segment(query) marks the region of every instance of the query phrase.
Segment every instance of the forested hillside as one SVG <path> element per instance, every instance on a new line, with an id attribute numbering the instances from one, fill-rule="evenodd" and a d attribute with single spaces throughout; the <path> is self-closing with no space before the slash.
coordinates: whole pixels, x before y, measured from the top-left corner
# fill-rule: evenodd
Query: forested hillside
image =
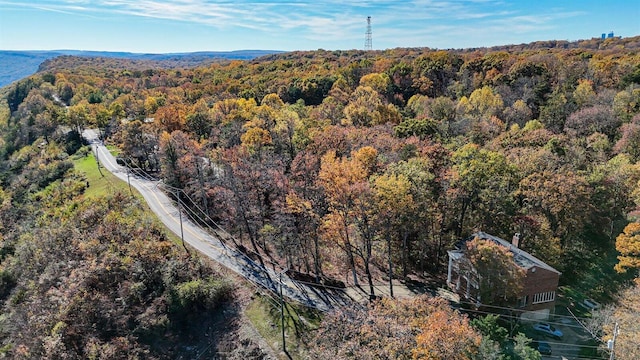
<path id="1" fill-rule="evenodd" d="M 176 68 L 184 68 L 200 66 L 214 62 L 233 59 L 248 60 L 268 54 L 278 53 L 280 51 L 256 50 L 246 50 L 222 52 L 208 52 L 161 54 L 143 54 L 123 52 L 90 51 L 74 50 L 30 51 L 14 51 L 0 50 L 0 62 L 3 66 L 0 70 L 0 87 L 4 86 L 52 66 L 56 63 L 55 58 L 62 56 L 72 56 L 92 59 L 94 62 L 96 58 L 117 59 L 128 62 L 131 70 L 137 66 L 145 69 L 150 67 L 167 69 Z"/>
<path id="2" fill-rule="evenodd" d="M 111 333 L 123 339 L 135 331 L 152 332 L 155 325 L 146 324 L 144 305 L 164 297 L 170 315 L 181 289 L 196 281 L 204 290 L 221 286 L 214 274 L 196 275 L 203 268 L 183 261 L 168 249 L 157 250 L 143 239 L 162 239 L 160 233 L 128 216 L 131 208 L 115 197 L 96 207 L 62 201 L 82 192 L 82 181 L 61 187 L 50 186 L 70 171 L 64 160 L 82 128 L 99 127 L 107 143 L 118 147 L 125 162 L 161 177 L 166 184 L 180 189 L 253 255 L 315 278 L 327 276 L 351 285 L 360 284 L 374 295 L 373 284 L 388 281 L 388 273 L 398 279 L 430 277 L 440 279 L 446 272 L 446 250 L 477 229 L 508 239 L 516 232 L 521 234 L 520 247 L 562 271 L 561 283 L 587 289 L 588 295 L 607 301 L 618 285 L 637 275 L 638 253 L 631 250 L 627 276 L 615 274 L 616 238 L 630 222 L 638 221 L 640 192 L 640 37 L 466 50 L 392 49 L 384 51 L 334 51 L 294 52 L 191 69 L 121 69 L 70 57 L 56 60 L 85 63 L 80 67 L 56 66 L 5 88 L 7 108 L 2 117 L 2 257 L 4 313 L 16 319 L 27 319 L 31 304 L 74 298 L 69 308 L 50 303 L 43 315 L 65 323 L 48 322 L 48 330 L 35 333 L 53 338 L 84 323 L 79 319 L 58 320 L 72 306 L 100 307 L 108 296 L 101 285 L 77 295 L 67 295 L 80 280 L 122 285 L 118 299 L 135 299 L 105 320 Z M 68 273 L 68 280 L 47 276 L 49 268 L 33 256 L 54 252 L 64 257 L 54 270 Z M 105 268 L 118 269 L 126 262 L 152 268 L 132 274 L 104 274 Z M 6 343 L 21 344 L 28 350 L 37 345 L 16 338 L 24 330 L 4 328 Z M 410 333 L 429 334 L 429 327 L 411 326 Z M 471 339 L 460 352 L 476 349 L 481 342 Z M 444 317 L 449 313 L 436 304 L 429 311 Z M 109 213 L 97 229 L 86 225 Z M 319 354 L 344 354 L 323 347 L 315 350 Z M 164 272 L 182 276 L 167 284 Z M 114 252 L 115 245 L 126 242 L 128 249 Z M 200 306 L 217 306 L 208 297 Z M 125 323 L 108 323 L 129 315 Z M 113 221 L 123 216 L 123 229 Z M 406 351 L 420 358 L 420 349 Z M 187 269 L 172 273 L 171 265 Z"/>

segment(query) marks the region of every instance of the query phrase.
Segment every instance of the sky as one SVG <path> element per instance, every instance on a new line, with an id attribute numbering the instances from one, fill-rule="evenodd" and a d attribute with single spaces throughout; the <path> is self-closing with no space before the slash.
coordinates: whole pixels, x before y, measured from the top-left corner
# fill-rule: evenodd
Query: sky
<path id="1" fill-rule="evenodd" d="M 159 53 L 244 50 L 347 50 L 364 48 L 367 25 L 367 16 L 371 16 L 372 48 L 378 50 L 402 47 L 425 47 L 442 49 L 478 47 L 525 43 L 541 40 L 570 40 L 589 39 L 613 31 L 616 36 L 628 37 L 640 35 L 640 0 L 409 0 L 401 1 L 379 0 L 184 0 L 167 1 L 157 0 L 30 0 L 26 1 L 0 0 L 0 50 L 55 50 L 59 49 Z"/>

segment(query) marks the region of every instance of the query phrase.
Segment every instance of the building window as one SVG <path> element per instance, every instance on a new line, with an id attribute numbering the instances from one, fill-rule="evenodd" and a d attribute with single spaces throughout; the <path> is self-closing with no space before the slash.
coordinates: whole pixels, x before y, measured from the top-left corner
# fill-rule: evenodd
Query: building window
<path id="1" fill-rule="evenodd" d="M 533 299 L 532 304 L 536 304 L 540 303 L 551 302 L 555 300 L 555 291 L 550 291 L 552 292 L 548 292 L 538 293 L 533 296 Z"/>
<path id="2" fill-rule="evenodd" d="M 518 299 L 518 306 L 521 307 L 526 307 L 528 302 L 528 295 L 526 295 Z"/>

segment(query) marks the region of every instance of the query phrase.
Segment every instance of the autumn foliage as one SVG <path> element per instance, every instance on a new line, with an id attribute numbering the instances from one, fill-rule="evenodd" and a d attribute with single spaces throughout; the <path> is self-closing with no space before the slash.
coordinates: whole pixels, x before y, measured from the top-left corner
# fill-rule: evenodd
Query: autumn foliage
<path id="1" fill-rule="evenodd" d="M 507 239 L 520 232 L 520 247 L 561 271 L 563 283 L 572 284 L 590 278 L 591 266 L 615 251 L 614 238 L 621 253 L 619 270 L 637 266 L 634 224 L 623 230 L 640 204 L 640 86 L 638 82 L 639 38 L 556 41 L 469 50 L 391 49 L 384 51 L 313 51 L 282 53 L 248 61 L 217 62 L 187 69 L 160 69 L 126 61 L 64 57 L 44 64 L 41 72 L 4 88 L 0 117 L 0 230 L 2 235 L 0 287 L 5 314 L 22 309 L 21 325 L 41 341 L 47 336 L 49 349 L 89 349 L 83 334 L 91 333 L 64 321 L 65 305 L 47 303 L 46 292 L 53 287 L 77 291 L 75 310 L 94 303 L 128 317 L 131 321 L 91 318 L 84 323 L 105 323 L 109 334 L 94 337 L 91 349 L 151 348 L 139 344 L 130 330 L 151 319 L 142 305 L 161 311 L 169 294 L 179 296 L 182 308 L 210 306 L 218 285 L 214 274 L 196 279 L 187 261 L 174 266 L 190 268 L 177 283 L 157 275 L 148 285 L 129 273 L 116 271 L 140 259 L 156 275 L 173 265 L 174 253 L 164 247 L 149 249 L 143 239 L 162 239 L 152 228 L 138 229 L 127 212 L 109 208 L 111 234 L 80 233 L 70 224 L 64 234 L 54 232 L 55 225 L 82 220 L 83 211 L 107 211 L 63 204 L 82 192 L 82 180 L 73 177 L 68 157 L 82 147 L 80 132 L 87 127 L 98 127 L 105 143 L 116 147 L 128 164 L 182 191 L 184 202 L 233 235 L 237 246 L 269 266 L 292 269 L 316 281 L 339 286 L 361 285 L 375 299 L 377 286 L 416 277 L 443 278 L 447 250 L 478 229 Z M 498 295 L 482 294 L 493 301 L 510 297 L 508 290 L 517 288 L 517 273 L 506 268 L 509 258 L 479 246 L 477 263 L 502 275 L 483 277 Z M 389 346 L 389 354 L 431 356 L 429 351 L 413 350 L 440 335 L 426 323 L 409 325 L 406 344 Z M 112 310 L 116 292 L 75 289 L 71 276 L 79 283 L 120 286 L 123 292 L 141 292 L 137 306 Z M 31 330 L 24 302 L 40 300 L 58 311 Z M 65 262 L 39 262 L 45 252 L 38 250 L 42 239 L 52 240 L 51 252 L 66 247 Z M 21 345 L 10 351 L 46 351 L 29 339 L 13 340 L 13 332 L 4 338 Z M 40 275 L 51 271 L 68 283 L 40 287 Z M 345 353 L 354 354 L 362 347 L 353 339 Z M 55 210 L 53 214 L 40 213 L 43 203 Z M 367 313 L 342 318 L 366 319 Z"/>
<path id="2" fill-rule="evenodd" d="M 489 304 L 508 304 L 519 295 L 522 289 L 526 272 L 513 261 L 513 253 L 506 248 L 491 241 L 476 238 L 468 243 L 465 254 L 468 259 L 470 268 L 465 270 L 474 273 L 473 277 L 477 278 L 479 289 L 479 299 L 482 303 Z"/>
<path id="3" fill-rule="evenodd" d="M 480 343 L 480 336 L 470 326 L 467 317 L 452 310 L 444 300 L 425 296 L 419 296 L 414 298 L 401 300 L 383 299 L 374 303 L 367 309 L 340 310 L 328 315 L 312 341 L 312 358 L 323 359 L 331 358 L 342 359 L 427 359 L 431 360 L 458 359 L 471 359 Z"/>
<path id="4" fill-rule="evenodd" d="M 619 262 L 615 267 L 616 271 L 621 272 L 625 272 L 629 269 L 633 269 L 637 271 L 640 267 L 640 223 L 634 222 L 629 224 L 624 228 L 623 233 L 616 238 L 616 248 L 620 254 L 618 257 Z"/>

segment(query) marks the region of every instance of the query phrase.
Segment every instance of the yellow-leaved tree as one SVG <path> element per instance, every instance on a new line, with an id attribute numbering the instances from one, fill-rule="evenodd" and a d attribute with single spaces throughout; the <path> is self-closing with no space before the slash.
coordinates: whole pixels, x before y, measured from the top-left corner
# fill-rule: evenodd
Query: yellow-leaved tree
<path id="1" fill-rule="evenodd" d="M 629 269 L 640 269 L 640 222 L 633 222 L 626 226 L 621 234 L 616 239 L 616 248 L 621 255 L 618 256 L 619 263 L 615 265 L 615 270 L 620 273 L 624 273 Z"/>

